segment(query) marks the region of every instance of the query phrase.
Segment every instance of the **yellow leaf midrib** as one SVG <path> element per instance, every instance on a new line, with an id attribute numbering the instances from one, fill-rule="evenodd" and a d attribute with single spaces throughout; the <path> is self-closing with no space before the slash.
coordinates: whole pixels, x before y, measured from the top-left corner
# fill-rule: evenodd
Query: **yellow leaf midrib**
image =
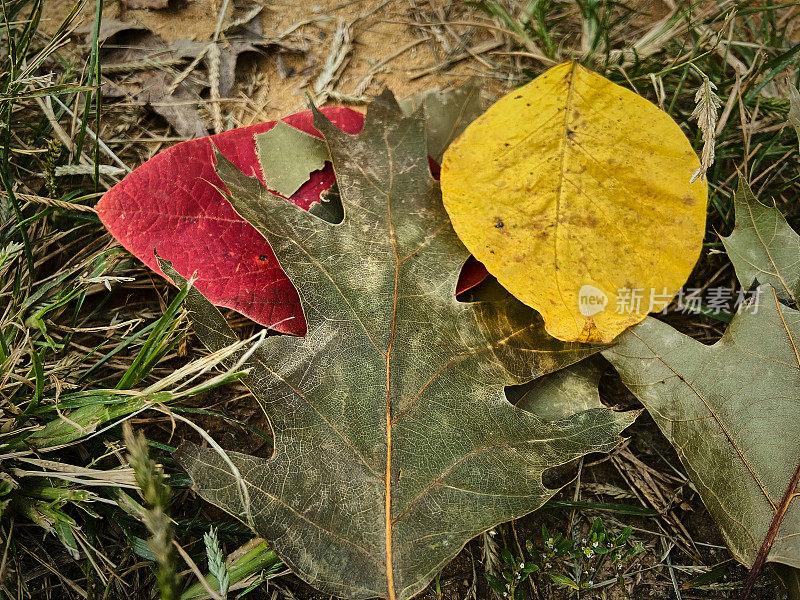
<path id="1" fill-rule="evenodd" d="M 567 77 L 567 83 L 568 89 L 561 142 L 559 179 L 556 190 L 555 222 L 553 236 L 554 265 L 556 266 L 555 275 L 555 281 L 562 304 L 567 305 L 561 286 L 558 267 L 559 262 L 558 251 L 559 229 L 561 214 L 561 201 L 562 203 L 564 177 L 567 161 L 567 143 L 570 121 L 570 116 L 572 112 L 576 73 L 578 66 L 577 62 L 572 62 L 570 71 Z M 578 320 L 572 315 L 577 326 Z"/>

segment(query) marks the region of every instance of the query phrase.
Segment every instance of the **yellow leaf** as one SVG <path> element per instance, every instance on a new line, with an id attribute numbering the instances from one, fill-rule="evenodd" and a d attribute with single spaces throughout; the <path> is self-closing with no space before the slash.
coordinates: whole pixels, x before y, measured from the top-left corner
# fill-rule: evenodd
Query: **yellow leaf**
<path id="1" fill-rule="evenodd" d="M 661 312 L 683 285 L 700 254 L 705 228 L 707 189 L 705 182 L 688 183 L 700 163 L 684 133 L 670 117 L 647 100 L 572 62 L 552 68 L 530 83 L 501 99 L 469 126 L 444 155 L 441 178 L 444 205 L 462 242 L 512 294 L 541 313 L 548 333 L 564 341 L 609 342 L 628 327 L 643 320 L 648 312 Z"/>

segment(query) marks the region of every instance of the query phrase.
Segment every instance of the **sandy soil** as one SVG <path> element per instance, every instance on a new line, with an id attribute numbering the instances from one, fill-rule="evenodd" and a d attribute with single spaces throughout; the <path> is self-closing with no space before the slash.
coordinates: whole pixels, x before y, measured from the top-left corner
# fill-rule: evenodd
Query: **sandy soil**
<path id="1" fill-rule="evenodd" d="M 266 3 L 260 15 L 264 38 L 272 38 L 294 29 L 284 40 L 305 51 L 296 53 L 284 51 L 240 58 L 236 79 L 245 93 L 258 100 L 258 105 L 240 117 L 243 124 L 274 118 L 306 106 L 305 93 L 311 91 L 331 52 L 337 29 L 350 24 L 353 48 L 330 87 L 336 95 L 372 97 L 388 86 L 400 99 L 430 88 L 457 85 L 472 76 L 485 72 L 492 59 L 484 52 L 470 57 L 470 49 L 481 50 L 494 42 L 498 51 L 502 43 L 487 28 L 469 28 L 459 27 L 459 33 L 442 28 L 434 33 L 414 26 L 415 19 L 425 23 L 433 10 L 445 11 L 434 3 L 424 3 L 425 10 L 415 8 L 413 0 L 350 0 L 318 0 L 307 3 L 284 1 Z M 196 41 L 212 40 L 222 3 L 204 0 L 172 1 L 167 9 L 127 9 L 121 1 L 104 3 L 103 20 L 129 21 L 150 29 L 168 42 L 187 38 Z M 46 3 L 44 31 L 52 32 L 73 4 L 72 0 L 50 0 Z M 490 79 L 485 94 L 494 98 L 508 89 L 514 82 Z M 94 21 L 94 2 L 83 8 L 78 32 L 88 31 Z M 459 6 L 455 13 L 448 8 L 448 14 L 471 20 L 486 20 L 480 11 Z M 224 20 L 226 24 L 259 3 L 243 3 L 241 9 L 231 2 Z M 463 60 L 450 61 L 440 69 L 447 54 L 465 56 Z M 342 103 L 342 98 L 334 96 L 327 103 Z"/>

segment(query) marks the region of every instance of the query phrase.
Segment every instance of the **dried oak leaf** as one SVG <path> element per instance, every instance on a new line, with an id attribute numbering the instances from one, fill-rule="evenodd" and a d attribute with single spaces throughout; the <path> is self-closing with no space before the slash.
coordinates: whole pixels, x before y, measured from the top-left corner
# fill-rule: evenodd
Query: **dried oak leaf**
<path id="1" fill-rule="evenodd" d="M 263 232 L 299 293 L 308 324 L 307 337 L 273 336 L 265 339 L 243 365 L 250 369 L 246 381 L 269 418 L 274 434 L 274 456 L 268 460 L 233 452 L 223 454 L 187 443 L 178 450 L 177 459 L 188 470 L 198 494 L 246 522 L 262 535 L 295 573 L 324 592 L 352 598 L 380 597 L 404 600 L 418 593 L 470 538 L 497 524 L 535 510 L 556 492 L 542 484 L 543 471 L 591 452 L 611 450 L 635 416 L 595 407 L 550 424 L 508 403 L 503 389 L 565 366 L 593 353 L 597 348 L 555 340 L 546 334 L 538 314 L 513 298 L 497 302 L 460 303 L 455 297 L 456 284 L 468 253 L 452 229 L 428 165 L 424 121 L 419 113 L 403 119 L 391 95 L 383 95 L 370 106 L 363 130 L 355 137 L 340 131 L 319 112 L 313 123 L 323 134 L 330 149 L 344 211 L 341 223 L 329 223 L 274 195 L 218 154 L 218 169 L 237 211 Z M 225 347 L 237 339 L 219 312 L 194 289 L 186 299 L 196 333 L 210 349 Z M 186 281 L 163 265 L 178 283 Z"/>
<path id="2" fill-rule="evenodd" d="M 734 266 L 738 280 L 744 289 L 750 289 L 755 283 L 772 285 L 781 300 L 787 301 L 797 306 L 800 298 L 800 236 L 790 227 L 782 213 L 775 207 L 762 204 L 753 194 L 745 178 L 740 176 L 737 190 L 734 195 L 735 225 L 733 232 L 727 237 L 720 237 L 729 257 Z"/>
<path id="3" fill-rule="evenodd" d="M 220 96 L 224 98 L 229 96 L 233 93 L 238 60 L 240 56 L 251 53 L 255 54 L 266 55 L 273 53 L 277 56 L 284 54 L 305 55 L 308 50 L 308 44 L 306 40 L 291 41 L 284 35 L 276 37 L 270 37 L 264 34 L 261 15 L 259 10 L 255 9 L 251 11 L 240 20 L 237 20 L 224 30 L 224 36 L 218 43 L 220 52 L 218 69 L 219 75 L 218 87 Z M 210 55 L 206 54 L 204 60 L 210 71 Z"/>
<path id="4" fill-rule="evenodd" d="M 285 197 L 292 197 L 308 179 L 311 173 L 324 167 L 329 158 L 328 148 L 322 139 L 305 133 L 279 120 L 275 126 L 267 132 L 255 135 L 256 151 L 262 166 L 262 173 L 270 185 L 270 189 Z"/>
<path id="5" fill-rule="evenodd" d="M 455 89 L 443 92 L 437 88 L 424 91 L 398 102 L 404 115 L 410 115 L 414 110 L 423 109 L 426 119 L 426 135 L 429 155 L 437 162 L 441 162 L 444 152 L 472 121 L 479 117 L 483 112 L 480 96 L 481 87 L 477 79 L 471 79 Z"/>
<path id="6" fill-rule="evenodd" d="M 598 389 L 599 381 L 608 364 L 596 355 L 575 364 L 540 378 L 525 385 L 509 388 L 506 392 L 510 400 L 516 406 L 534 414 L 546 421 L 555 421 L 585 410 L 603 407 Z"/>
<path id="7" fill-rule="evenodd" d="M 603 353 L 621 375 L 624 384 L 638 397 L 674 448 L 735 558 L 749 567 L 759 557 L 768 560 L 800 568 L 800 506 L 795 495 L 800 469 L 800 436 L 796 435 L 800 416 L 800 388 L 798 384 L 800 333 L 800 313 L 781 304 L 775 290 L 769 285 L 760 286 L 760 302 L 735 315 L 723 337 L 710 347 L 683 335 L 665 323 L 649 318 L 620 336 L 616 345 Z"/>
<path id="8" fill-rule="evenodd" d="M 174 86 L 175 74 L 168 68 L 178 65 L 204 51 L 206 44 L 189 40 L 178 40 L 167 44 L 161 37 L 136 22 L 112 21 L 102 24 L 99 39 L 103 46 L 102 60 L 106 77 L 104 84 L 104 93 L 114 96 L 129 95 L 136 101 L 147 105 L 170 124 L 179 136 L 189 139 L 206 136 L 208 132 L 198 110 L 202 101 L 200 93 L 205 85 L 192 74 Z M 123 78 L 116 82 L 107 78 L 116 74 L 124 74 Z"/>

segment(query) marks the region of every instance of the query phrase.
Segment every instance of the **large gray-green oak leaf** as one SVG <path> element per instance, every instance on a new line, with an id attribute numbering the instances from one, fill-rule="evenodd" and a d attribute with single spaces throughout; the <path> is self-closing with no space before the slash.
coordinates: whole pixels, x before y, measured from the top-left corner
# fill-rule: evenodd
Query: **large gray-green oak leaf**
<path id="1" fill-rule="evenodd" d="M 800 293 L 800 237 L 788 224 L 782 213 L 775 207 L 762 204 L 754 195 L 744 177 L 740 177 L 737 191 L 734 196 L 735 218 L 735 227 L 730 236 L 721 238 L 727 253 L 734 266 L 738 280 L 745 289 L 749 289 L 755 282 L 772 285 L 780 298 L 791 302 L 797 306 Z"/>
<path id="2" fill-rule="evenodd" d="M 469 539 L 498 524 L 537 509 L 556 492 L 542 484 L 543 471 L 591 452 L 611 450 L 635 416 L 597 407 L 550 424 L 508 403 L 503 386 L 520 384 L 580 360 L 598 349 L 550 339 L 536 312 L 516 301 L 460 303 L 453 292 L 467 252 L 453 231 L 428 166 L 424 120 L 419 112 L 403 118 L 390 93 L 371 104 L 363 130 L 357 137 L 341 133 L 317 111 L 314 122 L 329 146 L 344 209 L 344 221 L 333 225 L 273 195 L 218 154 L 218 172 L 227 185 L 233 207 L 263 233 L 299 293 L 308 326 L 307 337 L 269 336 L 247 360 L 249 386 L 269 418 L 274 434 L 274 455 L 268 460 L 230 451 L 225 457 L 212 449 L 184 444 L 177 455 L 201 496 L 251 525 L 298 576 L 327 593 L 353 598 L 381 597 L 404 600 L 421 591 Z M 193 289 L 187 301 L 196 332 L 209 348 L 218 349 L 237 339 L 219 312 Z"/>
<path id="3" fill-rule="evenodd" d="M 781 304 L 771 285 L 761 285 L 758 309 L 748 308 L 734 317 L 721 340 L 709 347 L 678 332 L 665 323 L 650 318 L 621 335 L 614 347 L 602 352 L 620 374 L 625 385 L 639 398 L 676 450 L 681 461 L 735 557 L 748 566 L 752 565 L 773 523 L 781 522 L 766 560 L 800 568 L 800 504 L 793 495 L 800 459 L 800 354 L 800 313 Z M 782 519 L 774 519 L 785 508 Z"/>

